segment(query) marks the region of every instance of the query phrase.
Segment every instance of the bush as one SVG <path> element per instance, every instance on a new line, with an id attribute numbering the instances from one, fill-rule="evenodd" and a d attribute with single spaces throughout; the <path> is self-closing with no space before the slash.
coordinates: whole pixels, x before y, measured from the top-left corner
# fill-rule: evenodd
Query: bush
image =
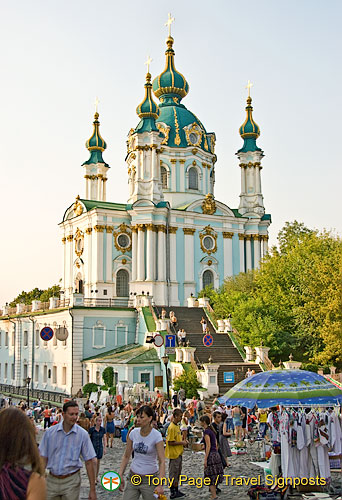
<path id="1" fill-rule="evenodd" d="M 182 387 L 185 391 L 187 398 L 199 397 L 198 390 L 201 386 L 201 385 L 197 378 L 196 372 L 191 366 L 188 370 L 184 370 L 181 375 L 173 379 L 173 387 L 176 392 Z"/>
<path id="2" fill-rule="evenodd" d="M 113 386 L 114 376 L 114 372 L 113 367 L 106 367 L 103 372 L 102 375 L 102 376 L 104 383 L 107 387 L 111 387 Z"/>
<path id="3" fill-rule="evenodd" d="M 108 390 L 108 386 L 106 385 L 102 385 L 100 388 L 101 390 L 106 391 Z"/>
<path id="4" fill-rule="evenodd" d="M 116 387 L 114 386 L 115 387 L 110 387 L 109 390 L 109 394 L 113 396 L 116 395 Z"/>
<path id="5" fill-rule="evenodd" d="M 98 385 L 94 383 L 88 383 L 84 385 L 82 390 L 84 394 L 90 395 L 93 392 L 97 392 L 98 390 Z"/>

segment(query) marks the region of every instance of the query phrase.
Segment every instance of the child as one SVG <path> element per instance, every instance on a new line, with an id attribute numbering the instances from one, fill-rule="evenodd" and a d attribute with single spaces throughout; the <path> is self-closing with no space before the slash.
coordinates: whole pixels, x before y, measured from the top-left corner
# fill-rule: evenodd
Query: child
<path id="1" fill-rule="evenodd" d="M 182 468 L 182 457 L 184 446 L 188 446 L 188 441 L 183 439 L 182 438 L 181 431 L 178 425 L 182 418 L 182 411 L 177 407 L 173 412 L 172 420 L 167 431 L 165 455 L 169 460 L 169 480 L 171 485 L 170 490 L 170 499 L 178 498 L 184 496 L 184 494 L 178 490 L 179 478 Z"/>

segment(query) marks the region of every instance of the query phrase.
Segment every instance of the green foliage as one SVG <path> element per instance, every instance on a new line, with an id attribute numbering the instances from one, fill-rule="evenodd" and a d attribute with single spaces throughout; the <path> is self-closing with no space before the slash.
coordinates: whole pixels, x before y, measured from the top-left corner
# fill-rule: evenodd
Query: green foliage
<path id="1" fill-rule="evenodd" d="M 116 395 L 116 387 L 114 386 L 112 387 L 110 387 L 109 390 L 109 394 L 113 396 Z"/>
<path id="2" fill-rule="evenodd" d="M 106 385 L 102 385 L 101 387 L 100 385 L 100 389 L 104 391 L 108 391 L 108 386 Z"/>
<path id="3" fill-rule="evenodd" d="M 83 393 L 89 395 L 93 392 L 97 392 L 98 390 L 98 385 L 94 383 L 88 383 L 84 385 L 82 391 Z"/>
<path id="4" fill-rule="evenodd" d="M 185 389 L 186 398 L 198 397 L 198 390 L 201 386 L 201 385 L 197 378 L 196 372 L 191 366 L 188 370 L 184 370 L 182 374 L 177 377 L 173 379 L 173 387 L 176 392 L 181 388 Z"/>
<path id="5" fill-rule="evenodd" d="M 34 289 L 28 292 L 23 291 L 14 299 L 9 303 L 10 307 L 15 307 L 17 303 L 23 303 L 27 305 L 31 304 L 33 300 L 39 300 L 42 302 L 48 302 L 50 297 L 59 297 L 61 289 L 60 285 L 54 285 L 46 290 L 42 290 L 38 288 L 34 288 Z"/>
<path id="6" fill-rule="evenodd" d="M 109 366 L 105 368 L 102 374 L 102 377 L 104 382 L 107 387 L 111 387 L 113 386 L 114 376 L 114 372 L 113 367 Z"/>
<path id="7" fill-rule="evenodd" d="M 317 364 L 342 366 L 342 310 L 341 306 L 342 262 L 342 243 L 341 239 L 326 231 L 319 232 L 308 229 L 301 222 L 286 223 L 278 235 L 279 249 L 274 247 L 264 259 L 259 270 L 241 274 L 226 280 L 220 290 L 212 292 L 211 301 L 217 318 L 225 318 L 228 314 L 232 314 L 232 324 L 237 333 L 241 344 L 255 346 L 262 344 L 270 347 L 269 357 L 275 362 L 285 361 L 292 352 L 295 359 L 304 363 L 303 367 L 317 371 Z"/>

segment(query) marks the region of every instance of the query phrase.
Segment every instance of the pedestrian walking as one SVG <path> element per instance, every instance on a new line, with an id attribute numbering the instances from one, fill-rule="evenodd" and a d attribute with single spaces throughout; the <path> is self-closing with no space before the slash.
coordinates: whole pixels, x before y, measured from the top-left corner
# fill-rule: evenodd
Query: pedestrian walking
<path id="1" fill-rule="evenodd" d="M 112 448 L 115 430 L 114 419 L 114 414 L 112 411 L 112 407 L 108 406 L 106 415 L 105 416 L 105 424 L 107 436 L 107 446 Z"/>
<path id="2" fill-rule="evenodd" d="M 202 326 L 202 330 L 203 334 L 205 334 L 207 330 L 207 323 L 206 319 L 202 316 L 201 320 L 200 322 Z"/>
<path id="3" fill-rule="evenodd" d="M 95 422 L 95 427 L 90 427 L 89 432 L 90 438 L 94 448 L 96 455 L 97 460 L 96 473 L 96 485 L 99 481 L 99 475 L 100 461 L 105 453 L 107 442 L 106 436 L 106 432 L 105 428 L 101 425 L 102 423 L 102 416 L 97 416 Z"/>
<path id="4" fill-rule="evenodd" d="M 243 414 L 240 407 L 236 406 L 232 408 L 233 422 L 235 433 L 236 442 L 240 441 L 242 438 L 242 420 Z"/>
<path id="5" fill-rule="evenodd" d="M 138 500 L 141 494 L 144 500 L 152 499 L 154 494 L 163 495 L 163 488 L 161 484 L 165 477 L 165 459 L 163 439 L 161 434 L 156 429 L 152 428 L 152 422 L 155 418 L 154 412 L 150 406 L 144 405 L 139 408 L 136 413 L 138 427 L 133 429 L 127 439 L 127 443 L 124 455 L 121 464 L 119 474 L 121 478 L 120 491 L 124 491 L 123 500 Z M 132 460 L 130 468 L 129 478 L 125 488 L 124 472 L 134 450 L 134 456 Z M 155 477 L 159 476 L 159 485 L 155 487 L 152 483 L 153 479 L 151 476 Z M 133 483 L 130 478 L 138 476 L 138 480 Z"/>
<path id="6" fill-rule="evenodd" d="M 183 439 L 180 431 L 179 424 L 182 418 L 182 411 L 178 408 L 173 410 L 172 420 L 167 431 L 166 442 L 165 455 L 169 460 L 169 480 L 171 485 L 170 488 L 170 499 L 179 498 L 185 496 L 178 488 L 180 475 L 182 470 L 182 458 L 184 447 L 188 445 L 188 441 Z"/>
<path id="7" fill-rule="evenodd" d="M 49 428 L 51 425 L 51 411 L 48 406 L 45 406 L 45 408 L 42 413 L 43 413 L 44 421 L 44 430 L 45 430 L 47 426 Z"/>
<path id="8" fill-rule="evenodd" d="M 209 490 L 211 494 L 211 499 L 218 499 L 217 493 L 221 491 L 217 485 L 223 482 L 223 468 L 221 458 L 218 452 L 218 446 L 214 429 L 211 425 L 209 415 L 203 415 L 200 419 L 201 424 L 204 429 L 203 438 L 205 452 L 204 467 L 204 477 L 210 479 L 210 483 Z"/>
<path id="9" fill-rule="evenodd" d="M 65 500 L 78 500 L 80 494 L 81 478 L 80 471 L 82 464 L 80 457 L 82 457 L 85 463 L 90 485 L 89 500 L 96 500 L 95 479 L 95 466 L 96 454 L 88 433 L 78 425 L 75 425 L 77 421 L 79 410 L 78 404 L 71 400 L 63 405 L 63 422 L 49 428 L 45 433 L 40 444 L 39 449 L 44 465 L 49 471 L 47 478 L 47 500 L 58 500 L 62 497 Z"/>
<path id="10" fill-rule="evenodd" d="M 3 409 L 0 414 L 0 500 L 8 500 L 12 499 L 19 500 L 46 500 L 46 484 L 44 474 L 44 468 L 38 450 L 35 437 L 35 427 L 27 416 L 20 410 L 14 407 Z"/>

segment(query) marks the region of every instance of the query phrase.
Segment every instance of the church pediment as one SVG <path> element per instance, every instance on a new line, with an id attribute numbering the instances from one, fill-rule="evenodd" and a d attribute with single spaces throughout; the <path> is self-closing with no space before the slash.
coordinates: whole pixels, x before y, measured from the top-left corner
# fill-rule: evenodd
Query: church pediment
<path id="1" fill-rule="evenodd" d="M 215 215 L 224 216 L 235 217 L 234 213 L 228 206 L 223 203 L 213 199 L 210 203 L 206 203 L 206 198 L 202 199 L 202 198 L 193 202 L 186 207 L 185 211 L 190 212 L 204 213 L 207 215 Z"/>

